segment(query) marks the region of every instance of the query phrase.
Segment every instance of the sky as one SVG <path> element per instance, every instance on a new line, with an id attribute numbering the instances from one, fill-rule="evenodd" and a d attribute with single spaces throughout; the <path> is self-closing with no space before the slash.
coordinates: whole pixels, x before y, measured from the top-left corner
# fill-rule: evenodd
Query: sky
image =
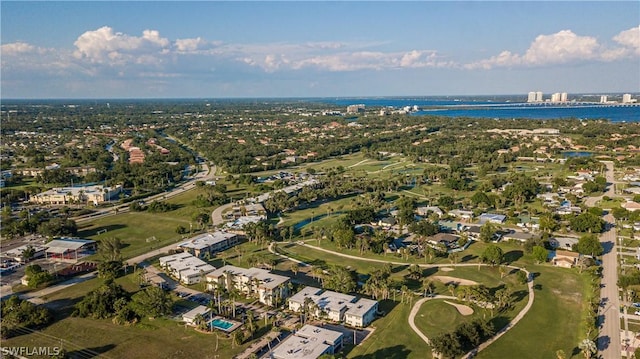
<path id="1" fill-rule="evenodd" d="M 2 0 L 0 4 L 0 98 L 206 98 L 400 96 L 525 94 L 530 91 L 584 93 L 640 92 L 640 1 L 411 1 L 341 1 L 231 2 L 209 1 L 185 2 L 155 1 L 95 1 L 39 2 Z"/>

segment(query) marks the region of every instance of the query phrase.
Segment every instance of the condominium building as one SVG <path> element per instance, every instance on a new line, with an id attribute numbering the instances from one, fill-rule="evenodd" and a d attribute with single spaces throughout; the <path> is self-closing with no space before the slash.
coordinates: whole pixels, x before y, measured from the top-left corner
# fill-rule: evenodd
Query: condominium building
<path id="1" fill-rule="evenodd" d="M 215 267 L 188 253 L 184 252 L 159 258 L 160 266 L 164 269 L 171 275 L 178 279 L 181 282 L 187 284 L 192 284 L 199 283 L 203 277 L 205 275 L 215 270 Z"/>
<path id="2" fill-rule="evenodd" d="M 293 311 L 300 312 L 305 311 L 305 306 L 317 317 L 324 317 L 335 322 L 343 322 L 348 325 L 355 327 L 366 327 L 374 320 L 378 309 L 378 303 L 377 301 L 336 292 L 328 291 L 314 287 L 306 287 L 289 298 L 289 309 Z M 310 308 L 308 298 L 313 304 Z"/>
<path id="3" fill-rule="evenodd" d="M 218 231 L 211 233 L 206 233 L 198 235 L 185 242 L 179 244 L 178 248 L 199 258 L 204 258 L 207 254 L 212 255 L 215 253 L 232 247 L 239 242 L 239 237 L 237 234 L 220 231 Z"/>
<path id="4" fill-rule="evenodd" d="M 635 102 L 634 98 L 633 100 L 631 94 L 623 94 L 622 101 L 622 103 L 628 103 Z"/>
<path id="5" fill-rule="evenodd" d="M 342 332 L 319 327 L 307 324 L 286 339 L 274 349 L 267 357 L 275 359 L 314 359 L 326 354 L 333 354 L 341 350 L 343 346 L 344 336 Z"/>
<path id="6" fill-rule="evenodd" d="M 221 284 L 227 291 L 231 291 L 233 288 L 247 295 L 257 295 L 260 302 L 267 305 L 273 306 L 289 296 L 289 291 L 288 284 L 291 278 L 284 276 L 274 274 L 269 271 L 258 268 L 243 268 L 230 265 L 226 265 L 210 273 L 206 277 L 208 290 L 213 291 Z"/>

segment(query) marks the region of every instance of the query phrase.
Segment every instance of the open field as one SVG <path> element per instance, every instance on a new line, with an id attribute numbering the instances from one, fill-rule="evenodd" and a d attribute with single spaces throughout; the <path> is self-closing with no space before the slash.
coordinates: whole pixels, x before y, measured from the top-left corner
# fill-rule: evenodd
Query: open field
<path id="1" fill-rule="evenodd" d="M 196 188 L 185 192 L 166 201 L 179 206 L 175 210 L 161 213 L 137 212 L 128 212 L 101 218 L 79 225 L 78 236 L 99 241 L 104 238 L 117 237 L 126 245 L 122 249 L 122 254 L 125 259 L 133 257 L 163 246 L 180 241 L 183 237 L 176 233 L 176 227 L 182 226 L 189 230 L 190 226 L 195 231 L 199 229 L 198 223 L 193 220 L 193 216 L 199 213 L 205 213 L 210 214 L 214 207 L 204 207 L 198 208 L 191 203 L 204 190 Z"/>

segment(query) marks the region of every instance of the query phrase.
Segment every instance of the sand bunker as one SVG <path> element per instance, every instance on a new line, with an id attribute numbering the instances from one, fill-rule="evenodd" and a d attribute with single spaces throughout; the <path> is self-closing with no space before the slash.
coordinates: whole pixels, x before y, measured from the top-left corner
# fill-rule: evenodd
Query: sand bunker
<path id="1" fill-rule="evenodd" d="M 438 269 L 442 270 L 440 271 L 447 272 L 452 271 L 455 269 L 451 267 L 443 267 Z"/>
<path id="2" fill-rule="evenodd" d="M 446 284 L 447 285 L 451 284 L 458 285 L 478 285 L 478 283 L 477 282 L 465 279 L 447 276 L 433 276 L 432 278 L 442 282 Z"/>
<path id="3" fill-rule="evenodd" d="M 455 303 L 451 302 L 445 300 L 444 302 L 455 307 L 461 315 L 466 316 L 473 314 L 473 312 L 474 312 L 472 308 L 466 305 L 460 304 Z"/>

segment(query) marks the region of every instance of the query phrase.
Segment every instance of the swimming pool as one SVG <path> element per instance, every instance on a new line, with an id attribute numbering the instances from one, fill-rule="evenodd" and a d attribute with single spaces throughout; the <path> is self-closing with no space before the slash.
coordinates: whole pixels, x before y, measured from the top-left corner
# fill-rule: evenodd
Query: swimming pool
<path id="1" fill-rule="evenodd" d="M 234 323 L 218 318 L 217 318 L 212 321 L 212 326 L 216 328 L 220 329 L 224 331 L 228 331 L 232 326 L 233 328 Z"/>

